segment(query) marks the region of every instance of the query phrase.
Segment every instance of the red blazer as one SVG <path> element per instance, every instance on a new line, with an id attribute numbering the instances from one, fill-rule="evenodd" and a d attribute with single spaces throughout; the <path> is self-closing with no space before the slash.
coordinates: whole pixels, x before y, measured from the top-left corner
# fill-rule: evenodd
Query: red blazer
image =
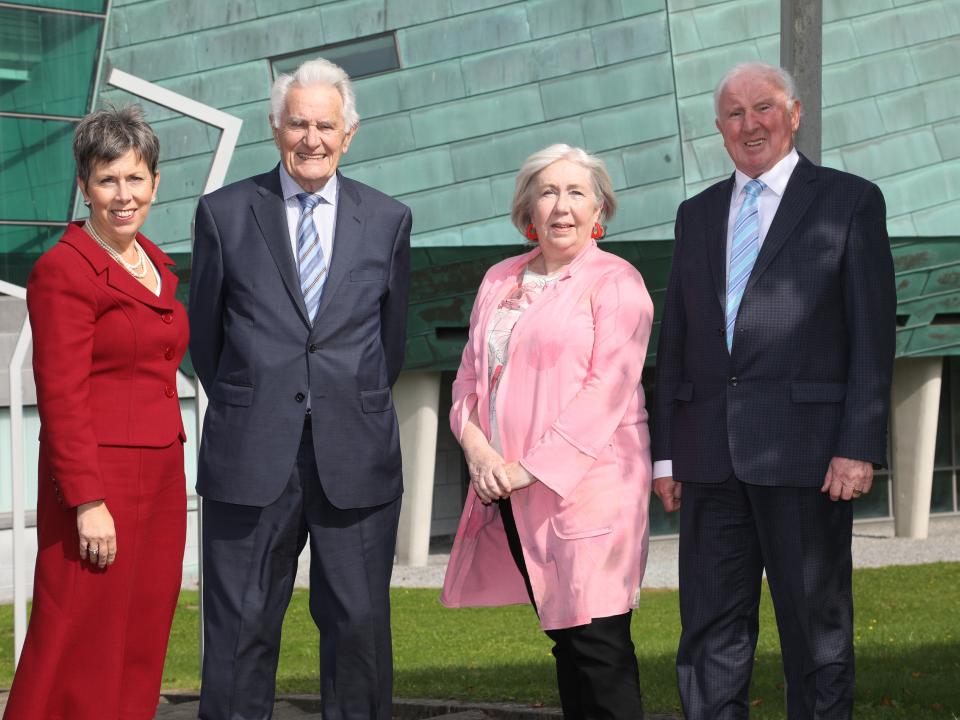
<path id="1" fill-rule="evenodd" d="M 188 342 L 188 324 L 185 309 L 174 297 L 178 279 L 168 268 L 174 262 L 141 234 L 136 238 L 161 274 L 162 286 L 160 297 L 155 296 L 118 264 L 82 229 L 82 223 L 71 223 L 60 241 L 37 261 L 28 280 L 27 303 L 33 334 L 33 365 L 41 424 L 40 443 L 45 467 L 61 505 L 69 508 L 104 497 L 97 452 L 97 445 L 163 447 L 185 438 L 176 387 L 176 372 Z"/>

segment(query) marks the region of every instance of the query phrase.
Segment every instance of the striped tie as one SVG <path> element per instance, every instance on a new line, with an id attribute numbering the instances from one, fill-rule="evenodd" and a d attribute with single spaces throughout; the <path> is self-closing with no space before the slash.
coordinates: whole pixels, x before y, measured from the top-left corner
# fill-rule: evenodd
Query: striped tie
<path id="1" fill-rule="evenodd" d="M 766 187 L 761 181 L 753 179 L 744 188 L 746 196 L 737 216 L 733 231 L 727 287 L 726 316 L 726 340 L 728 351 L 732 350 L 734 327 L 744 291 L 759 252 L 759 219 L 757 198 Z"/>
<path id="2" fill-rule="evenodd" d="M 327 268 L 313 216 L 313 210 L 323 199 L 320 195 L 301 193 L 296 196 L 302 208 L 297 230 L 297 241 L 298 263 L 302 295 L 311 323 L 315 319 L 327 273 Z"/>

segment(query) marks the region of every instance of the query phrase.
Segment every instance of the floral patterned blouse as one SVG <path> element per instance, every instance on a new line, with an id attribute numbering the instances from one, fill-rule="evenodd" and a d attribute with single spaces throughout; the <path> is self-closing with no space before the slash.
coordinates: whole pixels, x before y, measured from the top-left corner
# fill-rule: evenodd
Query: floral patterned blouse
<path id="1" fill-rule="evenodd" d="M 543 275 L 526 268 L 519 286 L 506 298 L 499 305 L 491 322 L 487 339 L 490 394 L 490 413 L 491 445 L 498 453 L 502 451 L 496 417 L 496 400 L 499 385 L 505 371 L 509 350 L 510 337 L 516 324 L 523 313 L 547 287 L 555 283 L 560 275 L 560 271 L 549 275 Z"/>

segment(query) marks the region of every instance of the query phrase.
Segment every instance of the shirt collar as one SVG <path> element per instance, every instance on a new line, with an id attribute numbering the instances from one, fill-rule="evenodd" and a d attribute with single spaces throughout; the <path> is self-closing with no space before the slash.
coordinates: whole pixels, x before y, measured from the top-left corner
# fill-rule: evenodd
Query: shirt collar
<path id="1" fill-rule="evenodd" d="M 281 162 L 279 168 L 280 182 L 285 202 L 292 199 L 296 200 L 296 195 L 306 192 L 289 174 Z M 338 174 L 335 172 L 324 186 L 316 194 L 320 195 L 326 202 L 335 207 L 337 200 L 339 184 Z"/>
<path id="2" fill-rule="evenodd" d="M 760 175 L 757 179 L 762 181 L 766 187 L 779 196 L 783 195 L 790 177 L 799 160 L 799 156 L 796 148 L 792 148 L 788 154 L 774 165 L 771 169 Z M 753 179 L 737 169 L 735 175 L 734 198 L 738 198 L 747 184 Z"/>

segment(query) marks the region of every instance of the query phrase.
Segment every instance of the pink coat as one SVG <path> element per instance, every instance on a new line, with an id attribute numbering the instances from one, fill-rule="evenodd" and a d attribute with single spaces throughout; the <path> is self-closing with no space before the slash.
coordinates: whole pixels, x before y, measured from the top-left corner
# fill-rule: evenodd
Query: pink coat
<path id="1" fill-rule="evenodd" d="M 640 274 L 631 264 L 591 244 L 568 266 L 563 276 L 525 311 L 512 332 L 505 372 L 497 396 L 497 418 L 505 462 L 518 461 L 540 481 L 514 493 L 511 500 L 542 628 L 551 630 L 585 624 L 593 618 L 622 614 L 636 604 L 647 556 L 651 463 L 647 417 L 640 379 L 652 323 L 653 307 Z M 441 601 L 450 607 L 499 605 L 530 602 L 522 578 L 511 558 L 497 504 L 484 506 L 470 487 L 445 578 Z M 491 267 L 481 285 L 472 311 L 469 338 L 453 388 L 452 431 L 459 438 L 475 406 L 484 432 L 489 436 L 489 403 L 487 331 L 497 305 L 514 290 L 525 265 L 541 252 L 537 249 Z"/>

